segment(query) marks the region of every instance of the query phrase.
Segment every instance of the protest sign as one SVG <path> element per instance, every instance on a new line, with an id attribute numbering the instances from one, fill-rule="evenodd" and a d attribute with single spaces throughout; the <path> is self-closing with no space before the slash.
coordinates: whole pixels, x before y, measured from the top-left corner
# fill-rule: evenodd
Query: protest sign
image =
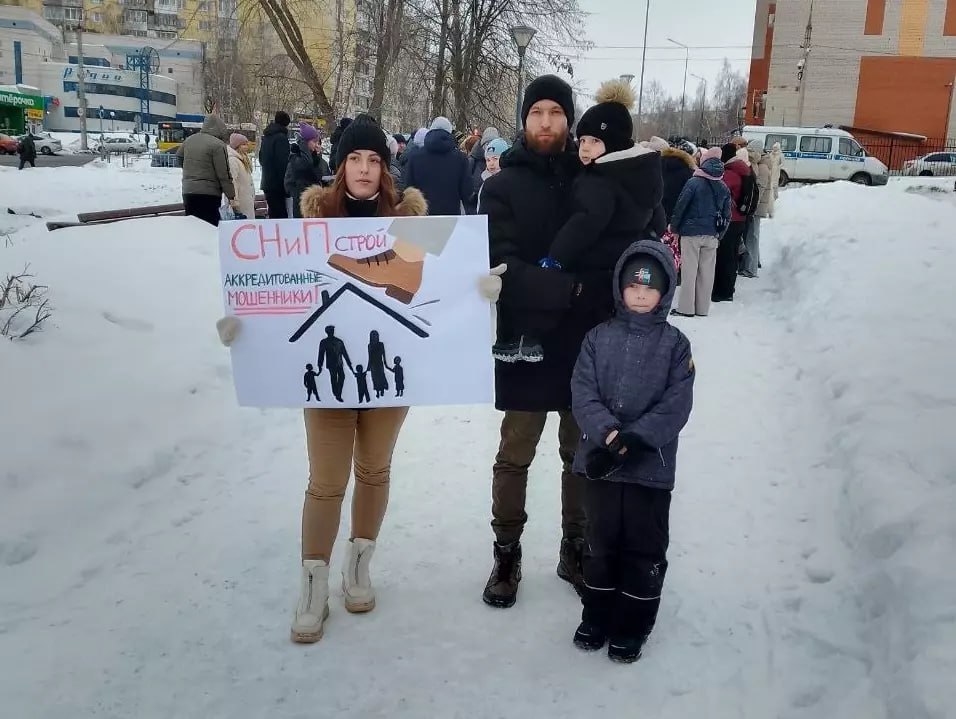
<path id="1" fill-rule="evenodd" d="M 243 329 L 232 347 L 233 372 L 239 405 L 263 407 L 353 408 L 482 403 L 492 400 L 493 369 L 489 304 L 478 292 L 479 279 L 488 272 L 487 222 L 484 216 L 233 221 L 219 224 L 220 256 L 225 314 L 240 317 Z"/>

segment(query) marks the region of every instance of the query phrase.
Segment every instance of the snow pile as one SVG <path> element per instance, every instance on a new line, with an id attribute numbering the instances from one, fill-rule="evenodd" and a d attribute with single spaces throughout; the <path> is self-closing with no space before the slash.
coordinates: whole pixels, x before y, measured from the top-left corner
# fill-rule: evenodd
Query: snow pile
<path id="1" fill-rule="evenodd" d="M 581 603 L 554 572 L 561 533 L 556 426 L 549 423 L 530 473 L 522 584 L 516 608 L 494 612 L 479 600 L 491 564 L 490 477 L 501 416 L 488 407 L 415 408 L 395 451 L 390 506 L 372 568 L 380 606 L 366 617 L 347 616 L 337 582 L 349 522 L 347 501 L 333 562 L 332 612 L 323 641 L 312 647 L 291 646 L 287 631 L 297 588 L 299 514 L 308 471 L 300 412 L 237 409 L 227 354 L 212 327 L 222 308 L 215 232 L 192 218 L 161 218 L 45 233 L 31 227 L 0 248 L 0 271 L 29 267 L 49 289 L 54 315 L 45 329 L 18 342 L 0 341 L 0 395 L 9 409 L 0 414 L 0 692 L 6 714 L 42 719 L 66 716 L 207 717 L 461 717 L 544 714 L 553 719 L 596 715 L 726 719 L 818 719 L 822 717 L 941 719 L 952 716 L 954 685 L 956 447 L 945 431 L 956 419 L 953 290 L 956 207 L 904 191 L 837 183 L 782 192 L 777 218 L 765 225 L 763 277 L 741 282 L 735 303 L 717 305 L 708 319 L 675 320 L 692 339 L 698 371 L 694 415 L 682 438 L 677 487 L 672 504 L 670 565 L 658 625 L 640 665 L 623 669 L 571 646 Z M 165 181 L 166 198 L 178 199 L 178 170 L 123 170 L 113 165 L 24 173 L 11 188 L 25 204 L 46 196 L 77 211 L 144 204 L 142 183 Z"/>
<path id="2" fill-rule="evenodd" d="M 956 292 L 952 283 L 956 273 L 956 207 L 906 193 L 860 187 L 846 183 L 789 191 L 763 243 L 771 255 L 779 252 L 770 275 L 780 295 L 779 309 L 792 339 L 791 348 L 807 392 L 816 394 L 821 407 L 818 420 L 830 435 L 820 479 L 829 471 L 840 480 L 836 514 L 842 538 L 852 556 L 854 575 L 842 586 L 861 613 L 861 637 L 874 693 L 881 698 L 887 716 L 951 717 L 956 673 L 956 521 L 956 446 L 951 437 L 956 420 L 956 383 L 951 380 L 956 361 Z"/>
<path id="3" fill-rule="evenodd" d="M 221 390 L 229 384 L 228 356 L 221 351 L 212 326 L 222 309 L 216 289 L 218 267 L 216 234 L 210 226 L 190 218 L 164 218 L 58 231 L 0 250 L 0 266 L 4 273 L 27 266 L 48 289 L 53 315 L 42 331 L 19 342 L 0 341 L 0 352 L 5 400 L 17 410 L 0 413 L 0 436 L 4 441 L 0 471 L 4 508 L 0 520 L 0 566 L 37 549 L 35 538 L 45 512 L 54 512 L 63 502 L 64 490 L 89 492 L 76 506 L 92 508 L 115 499 L 117 471 L 152 462 L 157 448 L 171 445 L 211 420 L 229 395 Z M 218 403 L 205 395 L 216 388 Z"/>
<path id="4" fill-rule="evenodd" d="M 181 187 L 182 171 L 178 168 L 153 168 L 149 166 L 149 158 L 139 158 L 131 167 L 122 167 L 119 161 L 108 163 L 96 159 L 81 167 L 42 167 L 18 172 L 16 168 L 0 167 L 0 184 L 4 189 L 0 203 L 0 213 L 9 209 L 20 215 L 36 214 L 45 220 L 74 215 L 78 213 L 141 206 L 182 202 Z M 0 232 L 4 232 L 3 223 L 17 218 L 13 214 L 5 218 L 0 214 Z M 37 219 L 33 224 L 43 224 Z M 6 230 L 22 228 L 15 226 Z"/>

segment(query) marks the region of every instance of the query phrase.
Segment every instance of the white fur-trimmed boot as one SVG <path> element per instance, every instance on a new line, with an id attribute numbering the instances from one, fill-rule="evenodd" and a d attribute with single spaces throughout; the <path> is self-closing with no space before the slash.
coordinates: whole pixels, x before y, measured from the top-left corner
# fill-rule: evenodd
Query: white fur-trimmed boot
<path id="1" fill-rule="evenodd" d="M 294 643 L 315 643 L 323 637 L 324 623 L 329 615 L 328 597 L 329 593 L 329 566 L 325 560 L 302 560 L 302 582 L 299 599 L 291 629 L 291 638 Z"/>
<path id="2" fill-rule="evenodd" d="M 351 613 L 362 613 L 372 611 L 375 606 L 375 595 L 370 581 L 369 566 L 375 547 L 375 542 L 367 539 L 356 538 L 350 541 L 347 564 L 343 572 L 343 588 L 346 609 Z"/>

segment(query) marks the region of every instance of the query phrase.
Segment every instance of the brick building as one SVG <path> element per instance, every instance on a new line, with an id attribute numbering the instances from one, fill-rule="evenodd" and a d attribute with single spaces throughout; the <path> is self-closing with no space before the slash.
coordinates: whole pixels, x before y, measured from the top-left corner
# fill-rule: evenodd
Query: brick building
<path id="1" fill-rule="evenodd" d="M 909 133 L 930 138 L 956 137 L 956 108 L 953 101 L 956 78 L 956 0 L 757 0 L 757 5 L 746 118 L 749 124 L 820 126 L 826 124 L 851 128 L 859 134 Z"/>

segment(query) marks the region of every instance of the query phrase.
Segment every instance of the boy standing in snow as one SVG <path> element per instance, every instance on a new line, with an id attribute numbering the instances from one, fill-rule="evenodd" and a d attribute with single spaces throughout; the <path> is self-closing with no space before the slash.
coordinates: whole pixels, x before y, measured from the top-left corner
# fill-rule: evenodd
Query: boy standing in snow
<path id="1" fill-rule="evenodd" d="M 689 340 L 666 321 L 676 287 L 676 272 L 670 250 L 660 241 L 640 241 L 631 246 L 620 258 L 613 278 L 617 308 L 614 318 L 593 329 L 584 340 L 572 379 L 572 409 L 583 435 L 573 469 L 589 478 L 586 493 L 588 551 L 585 558 L 582 621 L 574 636 L 574 644 L 587 651 L 598 651 L 610 640 L 608 655 L 614 661 L 629 663 L 638 659 L 656 620 L 667 565 L 666 552 L 669 541 L 669 506 L 674 483 L 678 436 L 691 412 L 695 372 Z"/>
<path id="2" fill-rule="evenodd" d="M 635 144 L 632 139 L 633 127 L 630 111 L 634 103 L 634 94 L 629 84 L 620 79 L 603 83 L 596 96 L 598 102 L 581 117 L 576 130 L 579 143 L 578 156 L 585 169 L 575 179 L 572 190 L 572 214 L 553 239 L 547 256 L 539 260 L 540 267 L 577 273 L 600 270 L 607 271 L 636 239 L 664 234 L 665 217 L 662 206 L 663 184 L 660 153 Z M 501 324 L 513 328 L 513 335 L 500 337 L 492 351 L 496 359 L 507 362 L 540 362 L 545 357 L 540 338 L 554 329 L 564 316 L 558 312 L 530 313 L 523 311 Z"/>

